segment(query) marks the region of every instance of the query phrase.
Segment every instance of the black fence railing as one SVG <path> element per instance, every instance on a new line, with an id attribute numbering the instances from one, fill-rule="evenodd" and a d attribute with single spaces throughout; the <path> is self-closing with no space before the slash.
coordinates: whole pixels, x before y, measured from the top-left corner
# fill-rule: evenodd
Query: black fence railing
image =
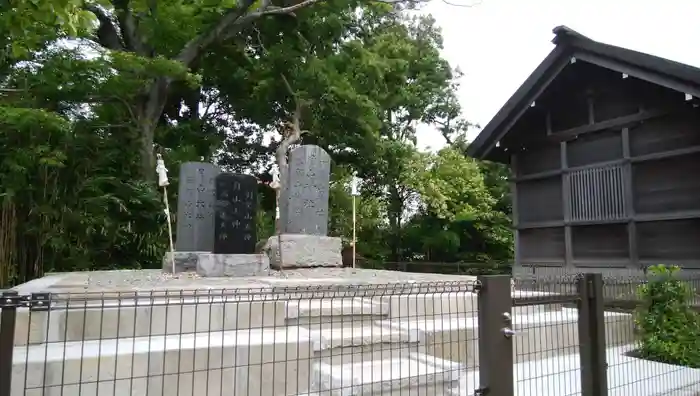
<path id="1" fill-rule="evenodd" d="M 357 263 L 359 267 L 367 269 L 380 269 L 418 273 L 434 273 L 464 275 L 502 275 L 511 273 L 511 264 L 508 262 L 468 262 L 464 261 L 452 262 L 418 261 L 400 261 L 396 262 L 388 261 L 380 261 L 364 260 Z"/>
<path id="2" fill-rule="evenodd" d="M 0 396 L 40 395 L 83 396 L 181 395 L 228 396 L 348 395 L 623 395 L 687 395 L 700 393 L 700 370 L 646 359 L 638 355 L 639 343 L 632 312 L 606 309 L 608 302 L 637 290 L 645 279 L 614 281 L 595 274 L 547 279 L 515 279 L 507 275 L 483 276 L 469 280 L 395 284 L 309 286 L 288 288 L 252 288 L 134 292 L 30 294 L 2 293 L 0 328 Z"/>

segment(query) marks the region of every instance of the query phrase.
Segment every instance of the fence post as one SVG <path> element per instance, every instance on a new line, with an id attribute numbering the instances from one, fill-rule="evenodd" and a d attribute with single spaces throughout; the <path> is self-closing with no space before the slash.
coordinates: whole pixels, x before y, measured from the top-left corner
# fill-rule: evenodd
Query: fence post
<path id="1" fill-rule="evenodd" d="M 578 291 L 580 298 L 578 305 L 578 317 L 579 349 L 581 369 L 581 396 L 604 396 L 608 394 L 605 331 L 603 285 L 602 274 L 586 274 L 578 278 Z"/>
<path id="2" fill-rule="evenodd" d="M 0 296 L 0 396 L 11 396 L 11 390 L 13 362 L 13 356 L 17 307 L 19 303 L 19 297 L 16 291 L 3 292 Z"/>
<path id="3" fill-rule="evenodd" d="M 475 395 L 514 396 L 514 385 L 513 352 L 511 328 L 512 299 L 511 290 L 511 275 L 478 276 L 479 285 L 477 289 L 478 293 L 478 315 L 479 379 L 480 383 L 479 388 L 475 391 Z"/>

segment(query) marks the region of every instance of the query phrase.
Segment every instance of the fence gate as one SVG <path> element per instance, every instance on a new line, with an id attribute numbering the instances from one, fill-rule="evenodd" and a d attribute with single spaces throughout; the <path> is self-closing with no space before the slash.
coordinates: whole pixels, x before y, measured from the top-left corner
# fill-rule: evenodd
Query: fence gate
<path id="1" fill-rule="evenodd" d="M 607 396 L 607 366 L 605 360 L 605 331 L 604 326 L 603 283 L 601 274 L 587 274 L 568 279 L 562 278 L 539 284 L 539 290 L 516 290 L 511 287 L 511 277 L 507 275 L 487 276 L 480 277 L 477 289 L 479 296 L 479 351 L 479 387 L 473 392 L 477 395 L 507 396 L 536 394 L 543 378 L 549 376 L 553 378 L 547 388 L 552 394 L 592 396 Z M 557 363 L 571 366 L 569 371 L 580 376 L 580 389 L 576 381 L 558 380 L 556 374 L 563 371 L 548 359 L 557 359 Z"/>

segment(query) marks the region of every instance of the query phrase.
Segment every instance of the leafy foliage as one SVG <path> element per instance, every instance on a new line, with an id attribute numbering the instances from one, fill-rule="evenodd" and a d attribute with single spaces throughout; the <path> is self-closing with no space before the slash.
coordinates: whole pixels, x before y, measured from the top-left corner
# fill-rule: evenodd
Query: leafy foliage
<path id="1" fill-rule="evenodd" d="M 422 204 L 418 215 L 410 220 L 406 239 L 409 243 L 409 257 L 423 256 L 430 261 L 508 261 L 511 256 L 512 237 L 507 214 L 499 210 L 499 197 L 493 195 L 485 183 L 486 177 L 479 163 L 463 155 L 453 148 L 446 148 L 434 155 L 424 154 L 420 156 L 422 161 L 417 162 L 409 184 L 419 194 Z"/>
<path id="2" fill-rule="evenodd" d="M 165 241 L 162 227 L 164 220 L 159 196 L 153 187 L 138 180 L 130 181 L 118 176 L 120 153 L 108 147 L 109 143 L 91 136 L 92 129 L 89 125 L 73 124 L 40 110 L 0 107 L 0 143 L 4 149 L 0 154 L 0 182 L 3 186 L 0 231 L 5 236 L 3 250 L 12 254 L 3 261 L 2 282 L 28 280 L 47 271 L 59 271 L 108 268 L 137 268 L 157 265 L 162 256 Z"/>
<path id="3" fill-rule="evenodd" d="M 362 178 L 361 195 L 355 198 L 357 254 L 376 261 L 478 261 L 488 264 L 512 257 L 507 170 L 494 164 L 480 163 L 464 157 L 466 121 L 456 98 L 459 74 L 440 55 L 442 36 L 432 17 L 409 15 L 393 4 L 347 0 L 310 1 L 292 12 L 276 12 L 292 3 L 243 0 L 238 2 L 121 0 L 62 1 L 54 2 L 14 2 L 0 14 L 0 32 L 10 39 L 3 44 L 0 65 L 0 281 L 0 286 L 28 280 L 49 271 L 159 267 L 168 242 L 161 193 L 154 184 L 153 152 L 161 152 L 172 174 L 168 192 L 172 210 L 177 199 L 177 170 L 183 161 L 212 161 L 229 171 L 254 173 L 263 183 L 271 181 L 269 170 L 283 127 L 301 106 L 300 127 L 306 131 L 300 143 L 319 144 L 332 155 L 329 233 L 350 242 L 353 230 L 353 200 L 346 186 L 354 173 Z M 270 188 L 261 184 L 257 234 L 263 240 L 274 231 L 275 196 Z M 416 147 L 416 125 L 431 124 L 446 137 L 449 147 L 437 153 L 421 153 Z"/>
<path id="4" fill-rule="evenodd" d="M 675 266 L 667 267 L 660 264 L 649 268 L 650 278 L 647 283 L 639 287 L 639 294 L 644 304 L 642 308 L 637 312 L 636 322 L 640 335 L 641 344 L 640 353 L 645 358 L 666 363 L 695 367 L 700 367 L 700 316 L 693 309 L 691 305 L 693 292 L 689 284 L 678 277 L 680 268 Z"/>

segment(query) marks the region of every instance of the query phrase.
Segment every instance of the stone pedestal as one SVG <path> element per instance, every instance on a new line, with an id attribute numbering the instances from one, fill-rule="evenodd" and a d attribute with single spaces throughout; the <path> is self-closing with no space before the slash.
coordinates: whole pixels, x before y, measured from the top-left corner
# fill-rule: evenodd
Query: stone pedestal
<path id="1" fill-rule="evenodd" d="M 294 234 L 282 234 L 270 237 L 267 242 L 265 249 L 269 256 L 270 260 L 270 266 L 275 269 L 303 268 L 326 267 L 343 267 L 341 251 L 342 247 L 341 238 L 316 235 Z M 278 248 L 278 237 L 281 242 L 281 249 Z M 281 251 L 281 261 L 280 258 L 280 249 Z"/>
<path id="2" fill-rule="evenodd" d="M 186 272 L 192 272 L 196 271 L 198 262 L 200 255 L 207 254 L 209 252 L 180 252 L 176 251 L 174 254 L 175 262 L 175 273 Z M 172 253 L 168 252 L 163 256 L 162 267 L 163 271 L 167 273 L 172 273 L 173 269 L 171 257 Z"/>
<path id="3" fill-rule="evenodd" d="M 216 254 L 209 252 L 175 252 L 175 272 L 197 272 L 198 275 L 205 277 L 234 277 L 253 276 L 262 274 L 266 275 L 269 268 L 269 257 L 265 254 Z M 172 273 L 172 268 L 171 253 L 169 252 L 164 256 L 162 266 L 163 272 Z"/>
<path id="4" fill-rule="evenodd" d="M 261 275 L 266 275 L 270 267 L 269 257 L 265 254 L 221 254 L 207 253 L 199 256 L 196 269 L 198 275 L 205 277 L 241 277 Z"/>

